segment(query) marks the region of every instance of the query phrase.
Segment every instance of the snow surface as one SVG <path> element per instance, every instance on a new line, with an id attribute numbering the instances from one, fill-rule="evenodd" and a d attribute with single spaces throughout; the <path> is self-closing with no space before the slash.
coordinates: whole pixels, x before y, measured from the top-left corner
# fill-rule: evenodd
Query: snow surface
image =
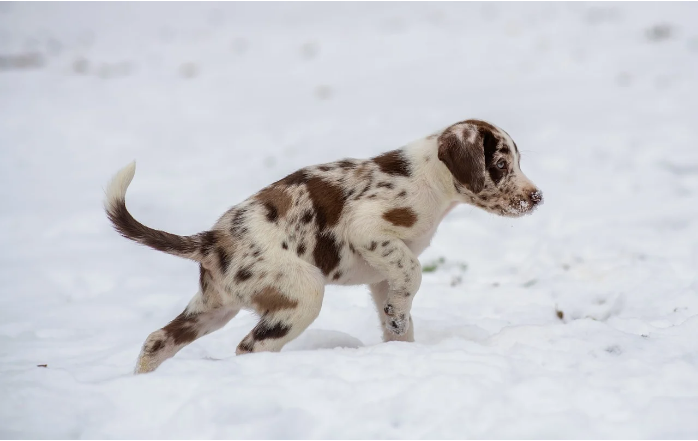
<path id="1" fill-rule="evenodd" d="M 1 3 L 0 8 L 0 297 L 0 436 L 52 438 L 697 438 L 698 424 L 698 3 L 435 4 L 89 4 Z M 488 119 L 508 130 L 523 152 L 522 169 L 544 192 L 546 204 L 532 216 L 508 220 L 462 205 L 448 215 L 422 259 L 427 271 L 413 308 L 417 343 L 382 343 L 375 312 L 365 287 L 328 287 L 321 316 L 304 334 L 277 354 L 234 355 L 236 345 L 256 321 L 250 313 L 242 313 L 225 328 L 190 345 L 152 375 L 131 375 L 144 337 L 180 313 L 197 288 L 198 266 L 120 239 L 102 212 L 103 187 L 115 171 L 137 158 L 139 167 L 127 199 L 134 216 L 148 225 L 185 235 L 209 228 L 222 212 L 268 183 L 306 165 L 348 157 L 371 157 L 470 116 Z"/>

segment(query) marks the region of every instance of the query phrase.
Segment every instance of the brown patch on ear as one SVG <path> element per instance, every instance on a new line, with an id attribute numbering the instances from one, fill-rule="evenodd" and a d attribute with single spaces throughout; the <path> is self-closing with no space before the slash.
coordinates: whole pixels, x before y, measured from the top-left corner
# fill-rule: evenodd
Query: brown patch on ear
<path id="1" fill-rule="evenodd" d="M 456 134 L 451 131 L 447 131 L 439 137 L 438 144 L 438 158 L 445 164 L 456 180 L 462 184 L 472 192 L 476 194 L 483 190 L 485 182 L 485 164 L 484 151 L 481 144 L 482 140 L 478 133 L 472 143 L 468 141 L 472 131 L 465 129 L 463 135 L 463 140 L 460 140 Z"/>
<path id="2" fill-rule="evenodd" d="M 298 306 L 297 300 L 291 299 L 285 296 L 278 290 L 272 287 L 267 287 L 253 295 L 251 300 L 255 307 L 255 309 L 260 315 L 285 309 L 292 309 Z"/>
<path id="3" fill-rule="evenodd" d="M 415 212 L 409 208 L 403 207 L 389 210 L 383 214 L 383 218 L 387 221 L 391 223 L 396 226 L 411 227 L 417 220 L 417 216 Z"/>

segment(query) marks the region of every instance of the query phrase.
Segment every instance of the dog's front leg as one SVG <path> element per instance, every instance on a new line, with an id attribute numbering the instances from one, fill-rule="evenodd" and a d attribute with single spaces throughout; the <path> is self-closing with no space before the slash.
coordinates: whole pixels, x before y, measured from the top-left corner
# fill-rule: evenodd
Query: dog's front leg
<path id="1" fill-rule="evenodd" d="M 384 236 L 362 241 L 362 246 L 357 249 L 369 265 L 384 275 L 388 286 L 387 294 L 384 304 L 377 307 L 383 307 L 383 325 L 385 330 L 398 336 L 403 336 L 409 331 L 411 319 L 410 312 L 413 299 L 421 284 L 421 266 L 418 259 L 402 240 L 388 236 Z"/>

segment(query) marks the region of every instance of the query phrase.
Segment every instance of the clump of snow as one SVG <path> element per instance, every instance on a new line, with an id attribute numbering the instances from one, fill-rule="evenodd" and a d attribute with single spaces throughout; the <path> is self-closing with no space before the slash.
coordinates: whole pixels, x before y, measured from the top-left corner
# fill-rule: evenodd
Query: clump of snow
<path id="1" fill-rule="evenodd" d="M 0 437 L 34 438 L 695 438 L 698 433 L 698 154 L 698 47 L 695 3 L 398 4 L 0 3 L 0 210 L 2 263 L 0 270 Z M 305 165 L 349 157 L 372 157 L 460 120 L 473 117 L 490 120 L 510 133 L 523 155 L 521 169 L 546 194 L 546 203 L 529 216 L 505 219 L 472 207 L 456 207 L 445 220 L 421 261 L 459 262 L 468 267 L 441 265 L 427 273 L 413 306 L 417 343 L 382 343 L 378 320 L 365 287 L 328 288 L 319 319 L 280 353 L 235 356 L 235 347 L 257 320 L 244 312 L 221 330 L 195 342 L 150 375 L 132 376 L 135 359 L 146 336 L 179 314 L 196 290 L 199 270 L 190 262 L 134 245 L 111 230 L 101 205 L 107 180 L 124 164 L 137 158 L 140 173 L 129 189 L 129 209 L 146 225 L 188 235 L 209 227 L 223 211 L 264 186 Z"/>
<path id="2" fill-rule="evenodd" d="M 510 214 L 517 216 L 530 213 L 531 209 L 531 205 L 529 201 L 522 199 L 518 199 L 513 202 L 510 205 L 506 206 L 506 211 Z"/>

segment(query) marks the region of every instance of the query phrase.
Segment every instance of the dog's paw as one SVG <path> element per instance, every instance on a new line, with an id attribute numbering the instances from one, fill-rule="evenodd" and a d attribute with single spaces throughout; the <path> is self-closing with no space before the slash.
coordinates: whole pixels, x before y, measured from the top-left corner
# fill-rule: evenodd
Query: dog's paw
<path id="1" fill-rule="evenodd" d="M 409 314 L 400 313 L 396 312 L 395 308 L 390 303 L 384 307 L 384 313 L 386 314 L 385 327 L 388 331 L 398 336 L 402 336 L 407 332 L 409 325 Z"/>
<path id="2" fill-rule="evenodd" d="M 407 332 L 409 325 L 409 319 L 403 314 L 395 317 L 388 318 L 386 325 L 386 329 L 392 333 L 398 336 L 402 336 Z"/>

